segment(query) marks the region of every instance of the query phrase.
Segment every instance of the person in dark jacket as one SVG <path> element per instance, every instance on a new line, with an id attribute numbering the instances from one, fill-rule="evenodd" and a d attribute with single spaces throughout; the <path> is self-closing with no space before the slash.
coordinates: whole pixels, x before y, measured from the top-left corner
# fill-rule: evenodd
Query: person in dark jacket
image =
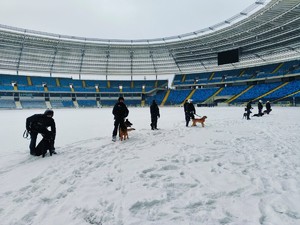
<path id="1" fill-rule="evenodd" d="M 43 113 L 45 114 L 35 114 L 31 116 L 26 119 L 26 130 L 30 133 L 31 139 L 30 145 L 29 146 L 31 155 L 36 155 L 36 143 L 37 137 L 39 133 L 42 135 L 45 140 L 49 141 L 50 150 L 51 154 L 56 154 L 54 146 L 54 143 L 56 135 L 56 129 L 55 122 L 53 118 L 54 113 L 52 109 L 48 109 Z M 52 130 L 48 130 L 48 127 L 52 128 L 50 129 Z"/>
<path id="2" fill-rule="evenodd" d="M 262 113 L 263 107 L 262 100 L 259 100 L 258 105 L 258 115 L 261 116 L 263 115 L 263 111 Z"/>
<path id="3" fill-rule="evenodd" d="M 272 111 L 270 102 L 268 100 L 266 103 L 266 108 L 265 112 L 268 114 Z"/>
<path id="4" fill-rule="evenodd" d="M 151 106 L 150 106 L 151 122 L 151 128 L 152 130 L 156 129 L 157 131 L 157 121 L 159 117 L 160 119 L 160 114 L 158 106 L 155 100 L 153 100 Z"/>
<path id="5" fill-rule="evenodd" d="M 129 112 L 128 108 L 127 107 L 124 102 L 124 98 L 122 96 L 118 98 L 118 102 L 115 105 L 113 109 L 112 113 L 114 116 L 114 120 L 115 120 L 114 124 L 114 128 L 112 136 L 112 141 L 116 141 L 116 138 L 119 126 L 121 127 L 125 127 L 124 123 L 124 119 L 128 116 Z"/>
<path id="6" fill-rule="evenodd" d="M 188 126 L 188 125 L 190 118 L 187 111 L 188 100 L 186 99 L 183 106 L 184 107 L 184 111 L 185 115 L 186 126 Z"/>
<path id="7" fill-rule="evenodd" d="M 190 120 L 190 119 L 194 119 L 195 118 L 194 115 L 196 112 L 195 108 L 193 104 L 192 99 L 189 99 L 187 104 L 186 107 L 186 126 L 187 128 Z"/>
<path id="8" fill-rule="evenodd" d="M 247 120 L 250 120 L 250 114 L 252 113 L 251 110 L 252 108 L 253 110 L 252 105 L 252 101 L 250 100 L 247 104 L 245 110 L 247 114 Z"/>

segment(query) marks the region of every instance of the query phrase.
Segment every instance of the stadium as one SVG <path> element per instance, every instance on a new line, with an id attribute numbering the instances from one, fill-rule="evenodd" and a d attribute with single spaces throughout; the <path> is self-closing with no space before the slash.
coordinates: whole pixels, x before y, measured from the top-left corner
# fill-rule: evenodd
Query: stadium
<path id="1" fill-rule="evenodd" d="M 247 17 L 247 15 L 265 1 L 258 1 L 237 15 L 213 26 L 191 33 L 161 39 L 139 40 L 106 40 L 71 37 L 22 29 L 1 25 L 1 48 L 0 69 L 11 71 L 11 74 L 1 74 L 0 93 L 1 108 L 32 108 L 89 107 L 110 106 L 114 104 L 118 96 L 122 95 L 126 97 L 127 104 L 139 106 L 147 105 L 155 98 L 160 105 L 181 105 L 186 98 L 191 98 L 197 103 L 201 104 L 223 102 L 229 104 L 242 104 L 248 101 L 261 99 L 290 105 L 299 103 L 299 34 L 298 1 L 272 1 L 260 10 Z M 169 89 L 167 80 L 160 79 L 160 75 L 174 75 Z M 109 77 L 122 76 L 130 76 L 130 80 L 110 80 Z M 95 75 L 100 80 L 90 79 L 82 79 L 86 75 Z M 151 75 L 153 79 L 147 80 L 143 79 L 145 75 Z M 66 77 L 55 77 L 55 74 L 64 74 Z M 39 73 L 49 75 L 37 76 L 30 75 Z"/>
<path id="2" fill-rule="evenodd" d="M 2 140 L 0 178 L 5 181 L 0 189 L 0 220 L 7 224 L 175 224 L 281 224 L 296 225 L 300 222 L 299 120 L 300 88 L 300 0 L 257 0 L 238 14 L 204 29 L 162 38 L 144 39 L 112 39 L 90 38 L 33 30 L 0 24 L 0 104 L 2 129 L 0 135 L 7 140 Z M 42 159 L 28 155 L 26 139 L 14 141 L 23 132 L 26 117 L 47 109 L 53 109 L 58 130 L 56 143 L 57 155 Z M 111 110 L 121 95 L 130 111 L 129 116 L 136 130 L 129 134 L 129 141 L 111 143 L 111 129 L 113 125 Z M 208 117 L 205 127 L 197 127 L 185 130 L 183 104 L 187 99 L 192 99 L 197 111 Z M 248 121 L 241 119 L 246 104 L 251 101 L 255 109 L 259 100 L 271 103 L 274 110 L 271 114 Z M 158 122 L 160 130 L 151 133 L 149 107 L 154 99 L 160 108 L 161 117 Z"/>

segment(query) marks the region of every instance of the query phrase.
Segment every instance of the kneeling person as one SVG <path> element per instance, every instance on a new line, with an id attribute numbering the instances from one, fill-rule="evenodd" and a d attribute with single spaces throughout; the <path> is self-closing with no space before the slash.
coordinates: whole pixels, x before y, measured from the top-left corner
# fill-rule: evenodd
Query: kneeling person
<path id="1" fill-rule="evenodd" d="M 26 130 L 30 133 L 31 139 L 30 145 L 29 146 L 30 150 L 30 154 L 35 156 L 44 155 L 47 151 L 48 150 L 50 151 L 50 155 L 55 154 L 56 154 L 54 146 L 54 144 L 56 133 L 56 129 L 55 122 L 53 118 L 54 113 L 53 110 L 49 109 L 44 112 L 44 114 L 35 114 L 31 116 L 26 119 Z M 37 135 L 40 133 L 43 137 L 43 138 L 39 144 L 40 145 L 36 146 Z M 51 131 L 48 130 L 48 127 L 50 127 Z"/>

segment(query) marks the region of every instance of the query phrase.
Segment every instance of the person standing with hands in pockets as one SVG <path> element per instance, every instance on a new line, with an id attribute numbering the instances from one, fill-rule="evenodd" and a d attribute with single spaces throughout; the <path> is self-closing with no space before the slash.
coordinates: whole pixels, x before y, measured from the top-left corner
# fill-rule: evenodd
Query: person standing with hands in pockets
<path id="1" fill-rule="evenodd" d="M 155 100 L 153 100 L 151 106 L 150 106 L 151 122 L 151 129 L 154 130 L 158 130 L 157 125 L 157 121 L 159 117 L 160 119 L 160 114 L 158 106 Z"/>

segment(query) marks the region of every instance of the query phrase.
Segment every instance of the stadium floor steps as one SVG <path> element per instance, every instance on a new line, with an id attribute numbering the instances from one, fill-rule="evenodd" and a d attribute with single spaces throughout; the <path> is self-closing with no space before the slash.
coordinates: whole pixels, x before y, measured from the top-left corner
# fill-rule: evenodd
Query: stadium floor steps
<path id="1" fill-rule="evenodd" d="M 204 104 L 212 102 L 211 100 L 213 100 L 215 96 L 219 94 L 224 88 L 225 87 L 222 87 L 218 89 L 213 95 L 206 99 L 203 103 Z"/>
<path id="2" fill-rule="evenodd" d="M 272 103 L 280 101 L 284 99 L 292 96 L 296 94 L 300 93 L 300 90 L 296 91 L 292 93 L 281 98 L 277 99 L 273 101 L 272 102 Z"/>
<path id="3" fill-rule="evenodd" d="M 164 97 L 162 102 L 160 106 L 164 106 L 164 105 L 168 98 L 170 93 L 170 89 L 169 89 L 166 94 L 165 97 Z"/>
<path id="4" fill-rule="evenodd" d="M 279 89 L 283 87 L 289 83 L 290 82 L 286 82 L 282 84 L 266 93 L 262 95 L 261 95 L 258 97 L 252 100 L 252 101 L 256 101 L 266 96 Z"/>
<path id="5" fill-rule="evenodd" d="M 253 85 L 250 86 L 244 90 L 240 93 L 236 95 L 225 101 L 225 103 L 229 103 L 228 104 L 230 103 L 239 97 L 243 94 L 247 92 L 249 90 L 255 86 Z"/>
<path id="6" fill-rule="evenodd" d="M 284 64 L 285 63 L 280 63 L 272 72 L 272 74 L 276 73 Z"/>
<path id="7" fill-rule="evenodd" d="M 197 89 L 193 89 L 189 94 L 180 105 L 181 106 L 183 106 L 186 100 L 191 99 L 194 94 L 196 90 Z"/>

